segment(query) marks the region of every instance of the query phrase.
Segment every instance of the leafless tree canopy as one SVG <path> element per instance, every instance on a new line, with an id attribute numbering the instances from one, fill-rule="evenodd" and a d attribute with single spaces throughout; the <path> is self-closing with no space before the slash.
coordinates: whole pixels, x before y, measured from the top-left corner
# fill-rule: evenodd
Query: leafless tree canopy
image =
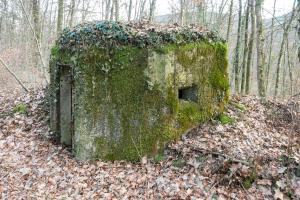
<path id="1" fill-rule="evenodd" d="M 241 94 L 256 94 L 262 96 L 286 97 L 299 92 L 299 86 L 300 82 L 297 78 L 300 74 L 299 62 L 300 58 L 298 52 L 300 37 L 300 15 L 299 0 L 295 0 L 294 6 L 289 11 L 282 15 L 278 15 L 277 1 L 274 0 L 273 9 L 265 10 L 264 0 L 169 0 L 169 14 L 161 14 L 160 4 L 163 0 L 46 0 L 0 0 L 0 58 L 6 63 L 6 67 L 1 64 L 0 69 L 1 73 L 0 77 L 1 89 L 12 89 L 20 86 L 19 82 L 8 72 L 7 66 L 27 88 L 45 86 L 48 81 L 48 66 L 50 51 L 56 39 L 64 28 L 71 27 L 83 22 L 93 20 L 137 21 L 141 20 L 158 23 L 176 23 L 181 25 L 196 24 L 203 26 L 216 32 L 228 41 L 230 67 L 228 72 L 231 78 L 232 93 Z M 269 13 L 265 19 L 263 13 Z"/>

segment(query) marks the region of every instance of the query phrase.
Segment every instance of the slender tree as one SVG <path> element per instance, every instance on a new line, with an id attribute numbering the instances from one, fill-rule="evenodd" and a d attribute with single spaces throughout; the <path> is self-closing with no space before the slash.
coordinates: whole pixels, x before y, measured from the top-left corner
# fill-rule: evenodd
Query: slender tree
<path id="1" fill-rule="evenodd" d="M 150 8 L 149 17 L 149 21 L 153 21 L 154 19 L 154 15 L 156 7 L 156 1 L 158 0 L 150 0 Z"/>
<path id="2" fill-rule="evenodd" d="M 257 23 L 256 22 L 257 32 L 256 44 L 257 52 L 257 76 L 258 88 L 258 92 L 260 97 L 264 97 L 266 96 L 265 79 L 265 61 L 264 42 L 263 24 L 262 17 L 262 8 L 264 1 L 265 0 L 256 0 L 255 11 Z"/>
<path id="3" fill-rule="evenodd" d="M 254 43 L 255 32 L 256 24 L 255 7 L 255 0 L 250 0 L 249 3 L 250 8 L 251 24 L 251 31 L 249 39 L 248 49 L 249 49 L 247 57 L 246 77 L 246 82 L 245 87 L 246 85 L 246 94 L 249 94 L 250 92 L 250 88 L 251 84 L 250 83 L 251 72 L 251 68 L 253 61 L 252 63 L 252 58 Z"/>
<path id="4" fill-rule="evenodd" d="M 248 46 L 248 37 L 249 15 L 250 7 L 249 0 L 247 0 L 246 4 L 245 21 L 244 38 L 244 50 L 242 66 L 242 71 L 241 88 L 241 93 L 244 93 L 245 89 L 245 81 L 247 65 Z"/>
<path id="5" fill-rule="evenodd" d="M 286 50 L 287 54 L 288 69 L 289 71 L 290 87 L 290 94 L 293 94 L 293 81 L 294 83 L 293 78 L 293 74 L 292 70 L 293 70 L 290 54 L 289 45 L 289 41 L 287 40 Z"/>
<path id="6" fill-rule="evenodd" d="M 39 0 L 32 0 L 32 11 L 33 25 L 34 33 L 35 33 L 34 44 L 35 48 L 34 49 L 34 53 L 33 62 L 35 67 L 38 68 L 39 62 L 39 49 L 38 51 L 40 44 L 40 9 Z"/>
<path id="7" fill-rule="evenodd" d="M 205 1 L 200 1 L 196 3 L 197 16 L 196 17 L 197 19 L 195 20 L 201 24 L 204 24 L 205 23 L 204 14 L 204 7 Z"/>
<path id="8" fill-rule="evenodd" d="M 128 13 L 128 21 L 132 20 L 131 19 L 133 4 L 133 0 L 129 0 Z"/>
<path id="9" fill-rule="evenodd" d="M 233 0 L 231 0 L 229 9 L 229 13 L 228 24 L 227 29 L 226 40 L 229 41 L 229 36 L 231 29 L 232 18 L 233 8 Z"/>
<path id="10" fill-rule="evenodd" d="M 105 13 L 105 19 L 108 20 L 110 16 L 111 6 L 111 0 L 107 0 L 106 2 Z"/>
<path id="11" fill-rule="evenodd" d="M 215 25 L 218 26 L 220 26 L 223 16 L 223 13 L 228 0 L 222 0 L 220 5 L 219 8 L 217 17 Z"/>
<path id="12" fill-rule="evenodd" d="M 237 39 L 235 51 L 234 62 L 233 66 L 234 68 L 234 77 L 233 75 L 235 82 L 235 92 L 238 93 L 239 93 L 239 80 L 240 62 L 240 50 L 241 44 L 240 46 L 241 40 L 241 31 L 242 13 L 242 0 L 239 0 L 239 4 L 238 19 L 238 28 Z"/>
<path id="13" fill-rule="evenodd" d="M 184 25 L 184 19 L 185 21 L 184 16 L 184 12 L 185 0 L 180 0 L 180 12 L 179 17 L 180 15 L 180 24 L 183 25 Z"/>
<path id="14" fill-rule="evenodd" d="M 112 3 L 110 10 L 110 20 L 112 21 L 114 17 L 114 13 L 115 5 L 114 7 L 115 0 L 113 0 Z"/>
<path id="15" fill-rule="evenodd" d="M 39 0 L 32 0 L 32 11 L 33 25 L 36 35 L 37 40 L 40 42 L 40 4 Z"/>
<path id="16" fill-rule="evenodd" d="M 118 21 L 119 21 L 119 0 L 114 0 L 115 14 L 114 12 L 115 16 L 115 20 Z"/>
<path id="17" fill-rule="evenodd" d="M 145 12 L 143 11 L 145 11 L 145 7 L 146 3 L 147 0 L 141 0 L 139 11 L 139 20 L 142 20 L 144 16 Z"/>
<path id="18" fill-rule="evenodd" d="M 291 26 L 293 20 L 295 15 L 295 9 L 293 9 L 292 13 L 289 19 L 286 20 L 284 24 L 284 30 L 282 40 L 278 57 L 278 59 L 276 67 L 276 74 L 275 91 L 275 97 L 278 96 L 279 85 L 280 73 L 281 66 L 282 62 L 282 59 L 284 55 L 284 53 L 286 42 L 288 38 L 288 36 Z M 295 2 L 296 4 L 296 1 Z"/>
<path id="19" fill-rule="evenodd" d="M 3 24 L 4 20 L 4 19 L 7 15 L 8 8 L 8 4 L 7 0 L 1 0 L 2 6 L 2 8 L 4 9 L 0 10 L 0 41 L 2 37 Z"/>
<path id="20" fill-rule="evenodd" d="M 273 49 L 272 46 L 273 48 L 274 32 L 275 17 L 276 9 L 276 4 L 277 0 L 274 0 L 273 9 L 272 19 L 271 26 L 271 31 L 269 47 L 269 52 L 267 68 L 266 75 L 266 90 L 268 90 L 269 79 L 269 75 L 271 66 L 271 62 L 273 50 L 272 52 Z"/>
<path id="21" fill-rule="evenodd" d="M 63 14 L 64 0 L 58 0 L 58 11 L 57 15 L 58 13 L 57 18 L 57 32 L 58 36 L 62 31 L 63 21 Z"/>
<path id="22" fill-rule="evenodd" d="M 75 0 L 71 0 L 70 11 L 70 17 L 69 26 L 72 27 L 73 26 L 75 11 Z"/>

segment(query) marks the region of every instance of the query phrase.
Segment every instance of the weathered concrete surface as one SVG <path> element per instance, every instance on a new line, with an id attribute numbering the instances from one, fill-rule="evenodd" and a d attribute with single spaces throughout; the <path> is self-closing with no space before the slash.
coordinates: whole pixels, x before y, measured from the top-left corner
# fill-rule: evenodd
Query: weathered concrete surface
<path id="1" fill-rule="evenodd" d="M 110 160 L 137 160 L 146 155 L 152 156 L 162 150 L 167 142 L 179 138 L 182 133 L 221 112 L 228 99 L 229 86 L 227 72 L 227 46 L 221 42 L 200 41 L 181 45 L 169 44 L 162 47 L 143 48 L 131 46 L 124 46 L 120 48 L 113 48 L 109 50 L 101 48 L 88 48 L 77 53 L 64 51 L 52 52 L 51 78 L 51 112 L 51 129 L 58 135 L 62 142 L 69 144 L 70 139 L 65 135 L 70 135 L 64 121 L 70 121 L 69 113 L 71 108 L 74 121 L 74 128 L 72 132 L 72 145 L 74 153 L 78 158 L 85 160 L 101 159 Z M 70 98 L 69 85 L 56 83 L 62 81 L 63 73 L 59 74 L 58 65 L 71 66 L 72 70 L 72 84 L 73 92 Z M 62 120 L 57 120 L 58 116 Z M 70 107 L 70 99 L 72 103 Z"/>

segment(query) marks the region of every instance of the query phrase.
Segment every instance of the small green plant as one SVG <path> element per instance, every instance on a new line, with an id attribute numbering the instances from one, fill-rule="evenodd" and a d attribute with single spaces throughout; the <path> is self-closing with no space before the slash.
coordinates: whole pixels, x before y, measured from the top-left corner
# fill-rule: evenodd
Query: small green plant
<path id="1" fill-rule="evenodd" d="M 289 165 L 293 160 L 291 157 L 283 154 L 283 156 L 282 154 L 279 160 L 282 164 L 283 166 L 288 167 Z"/>
<path id="2" fill-rule="evenodd" d="M 13 108 L 13 113 L 26 114 L 27 112 L 27 106 L 25 104 L 21 103 L 17 105 Z"/>
<path id="3" fill-rule="evenodd" d="M 207 159 L 205 155 L 201 154 L 199 154 L 196 158 L 197 161 L 201 163 L 202 163 Z"/>
<path id="4" fill-rule="evenodd" d="M 226 124 L 232 124 L 234 122 L 234 118 L 233 120 L 230 116 L 224 114 L 220 114 L 217 118 L 217 120 L 221 122 L 221 124 L 225 125 Z"/>
<path id="5" fill-rule="evenodd" d="M 252 168 L 251 173 L 250 175 L 243 179 L 242 184 L 245 189 L 247 189 L 251 188 L 252 184 L 254 183 L 257 178 L 257 176 L 256 169 L 254 168 Z"/>
<path id="6" fill-rule="evenodd" d="M 239 103 L 235 104 L 236 108 L 240 110 L 241 111 L 245 111 L 246 109 L 246 107 L 242 104 L 237 104 Z"/>
<path id="7" fill-rule="evenodd" d="M 219 194 L 214 193 L 211 198 L 213 200 L 217 200 L 219 196 L 217 195 Z"/>
<path id="8" fill-rule="evenodd" d="M 157 163 L 155 164 L 159 163 L 165 159 L 164 155 L 160 153 L 160 154 L 155 155 L 155 157 L 153 159 L 154 163 Z"/>
<path id="9" fill-rule="evenodd" d="M 252 181 L 250 178 L 245 178 L 247 179 L 243 180 L 243 184 L 242 182 L 244 188 L 247 189 L 251 188 L 253 182 Z"/>
<path id="10" fill-rule="evenodd" d="M 185 165 L 185 161 L 181 158 L 177 158 L 177 159 L 173 161 L 172 165 L 175 167 L 179 168 L 183 168 Z"/>
<path id="11" fill-rule="evenodd" d="M 233 101 L 230 101 L 230 104 L 241 111 L 242 112 L 246 111 L 246 106 L 240 103 L 237 103 Z"/>

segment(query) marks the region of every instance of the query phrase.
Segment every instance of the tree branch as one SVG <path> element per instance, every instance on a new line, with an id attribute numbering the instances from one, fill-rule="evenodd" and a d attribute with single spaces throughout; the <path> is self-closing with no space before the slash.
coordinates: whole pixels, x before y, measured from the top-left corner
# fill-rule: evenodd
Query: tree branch
<path id="1" fill-rule="evenodd" d="M 26 92 L 30 92 L 29 91 L 28 89 L 22 82 L 16 75 L 8 66 L 9 65 L 5 64 L 5 63 L 0 57 L 0 62 L 5 68 L 15 79 Z"/>

